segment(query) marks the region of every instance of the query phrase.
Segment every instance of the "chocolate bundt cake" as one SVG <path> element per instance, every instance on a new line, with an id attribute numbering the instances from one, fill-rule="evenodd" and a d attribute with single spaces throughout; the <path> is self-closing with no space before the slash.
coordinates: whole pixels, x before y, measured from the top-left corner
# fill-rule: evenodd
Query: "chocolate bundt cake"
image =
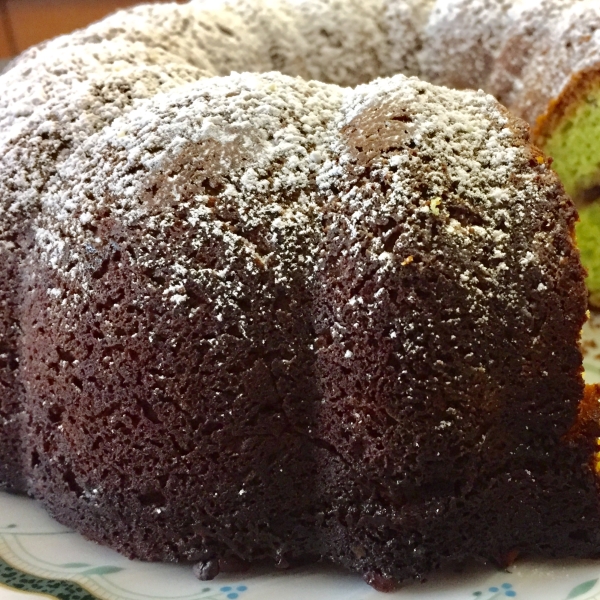
<path id="1" fill-rule="evenodd" d="M 474 557 L 501 562 L 518 551 L 545 556 L 596 556 L 600 548 L 600 510 L 594 462 L 598 432 L 597 392 L 583 383 L 579 338 L 587 307 L 584 273 L 573 238 L 577 212 L 543 153 L 530 143 L 529 128 L 483 91 L 454 91 L 393 72 L 424 73 L 442 8 L 478 2 L 304 2 L 159 5 L 138 7 L 24 53 L 0 79 L 0 324 L 0 480 L 9 489 L 33 494 L 60 521 L 130 556 L 150 560 L 195 561 L 200 578 L 267 558 L 282 567 L 302 561 L 328 560 L 358 572 L 381 590 L 446 564 Z M 483 62 L 499 57 L 499 42 L 491 35 Z M 476 49 L 466 40 L 465 56 Z"/>
<path id="2" fill-rule="evenodd" d="M 590 206 L 600 199 L 600 108 L 600 4 L 595 0 L 437 0 L 423 32 L 419 75 L 435 83 L 458 88 L 482 88 L 496 97 L 514 113 L 531 124 L 533 142 L 554 158 L 553 167 L 560 176 L 566 190 L 574 199 L 583 217 L 577 228 L 578 237 L 591 239 L 600 226 L 597 209 Z M 581 257 L 589 272 L 588 283 L 591 304 L 600 309 L 600 245 L 596 242 L 585 247 Z"/>

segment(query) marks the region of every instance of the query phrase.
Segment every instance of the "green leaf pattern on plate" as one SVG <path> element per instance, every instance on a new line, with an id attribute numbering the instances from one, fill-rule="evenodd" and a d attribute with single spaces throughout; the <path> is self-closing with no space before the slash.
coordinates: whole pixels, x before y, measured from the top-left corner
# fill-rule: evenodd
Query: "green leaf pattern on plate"
<path id="1" fill-rule="evenodd" d="M 30 553 L 20 540 L 50 536 L 69 536 L 73 533 L 60 527 L 53 531 L 35 531 L 30 527 L 22 528 L 23 523 L 12 523 L 0 525 L 0 586 L 34 594 L 48 595 L 59 600 L 98 600 L 98 598 L 148 600 L 164 600 L 165 596 L 141 592 L 127 588 L 131 583 L 129 568 L 104 563 L 84 562 L 60 562 L 41 558 Z M 249 588 L 240 582 L 232 586 L 205 586 L 198 585 L 195 590 L 181 595 L 176 590 L 173 597 L 182 600 L 234 600 Z M 125 583 L 118 577 L 120 572 L 125 572 L 126 576 Z"/>
<path id="2" fill-rule="evenodd" d="M 79 538 L 72 532 L 49 520 L 30 499 L 17 499 L 0 492 L 0 512 L 5 519 L 0 525 L 0 586 L 35 594 L 44 594 L 60 600 L 160 600 L 285 600 L 290 592 L 295 599 L 309 597 L 325 600 L 347 600 L 351 599 L 378 600 L 380 594 L 368 588 L 357 579 L 355 588 L 349 577 L 341 577 L 324 571 L 296 570 L 284 576 L 252 574 L 251 590 L 241 582 L 232 582 L 229 578 L 206 585 L 194 579 L 186 568 L 163 565 L 150 566 L 146 563 L 130 562 Z M 469 578 L 459 582 L 459 588 L 438 588 L 424 595 L 422 600 L 520 600 L 600 600 L 600 561 L 554 562 L 516 565 L 511 574 L 490 573 L 477 575 L 479 583 Z M 415 587 L 390 595 L 401 599 L 406 592 L 410 598 Z"/>
<path id="3" fill-rule="evenodd" d="M 99 599 L 74 581 L 43 578 L 15 569 L 0 558 L 0 584 L 18 591 L 49 595 L 60 600 L 97 600 Z M 249 588 L 245 585 L 237 585 L 235 586 L 223 586 L 219 589 L 204 587 L 193 597 L 197 600 L 231 600 L 239 598 L 241 594 Z M 111 566 L 99 566 L 80 572 L 80 575 L 88 575 L 103 576 L 123 571 L 122 568 Z M 77 569 L 90 566 L 86 563 L 67 563 L 59 566 L 69 569 Z"/>
<path id="4" fill-rule="evenodd" d="M 109 566 L 100 566 L 91 568 L 81 572 L 82 575 L 105 575 L 119 572 L 123 570 L 123 569 L 119 567 Z"/>
<path id="5" fill-rule="evenodd" d="M 52 596 L 60 600 L 97 600 L 96 597 L 88 592 L 76 583 L 68 581 L 44 579 L 15 569 L 0 559 L 0 583 L 8 587 L 19 591 L 32 593 L 45 594 Z"/>
<path id="6" fill-rule="evenodd" d="M 581 598 L 585 594 L 594 588 L 599 579 L 592 579 L 594 580 L 589 580 L 582 583 L 573 588 L 565 600 L 569 600 L 575 598 Z"/>

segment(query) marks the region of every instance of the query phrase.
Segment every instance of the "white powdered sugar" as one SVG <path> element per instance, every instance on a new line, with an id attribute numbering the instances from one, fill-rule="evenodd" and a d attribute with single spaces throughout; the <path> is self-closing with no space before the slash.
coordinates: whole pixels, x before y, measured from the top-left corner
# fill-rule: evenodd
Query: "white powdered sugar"
<path id="1" fill-rule="evenodd" d="M 54 165 L 66 157 L 85 139 L 141 100 L 160 92 L 209 75 L 226 75 L 233 71 L 268 71 L 274 69 L 291 75 L 348 85 L 359 83 L 403 69 L 412 49 L 404 48 L 391 63 L 390 53 L 394 53 L 388 41 L 386 7 L 380 0 L 332 4 L 318 0 L 294 3 L 284 1 L 267 3 L 258 10 L 253 2 L 232 1 L 194 2 L 183 5 L 147 5 L 120 12 L 86 29 L 48 42 L 23 54 L 2 77 L 0 93 L 0 170 L 3 174 L 0 190 L 4 211 L 24 216 L 36 212 L 40 193 L 54 170 Z M 398 37 L 406 45 L 406 39 L 398 30 L 416 27 L 405 9 L 403 19 L 396 19 Z M 0 217 L 0 235 L 11 235 L 12 226 Z"/>
<path id="2" fill-rule="evenodd" d="M 525 5 L 506 34 L 506 40 L 498 56 L 487 89 L 519 116 L 534 125 L 539 116 L 544 114 L 554 99 L 558 98 L 571 82 L 575 80 L 574 75 L 589 69 L 596 70 L 600 61 L 600 5 L 594 0 L 546 0 L 542 2 L 532 0 Z"/>
<path id="3" fill-rule="evenodd" d="M 423 78 L 436 84 L 459 88 L 481 88 L 493 95 L 517 115 L 533 125 L 548 108 L 552 100 L 560 96 L 576 74 L 597 66 L 600 61 L 600 5 L 594 0 L 436 0 L 421 33 L 423 47 L 418 53 L 418 72 Z"/>
<path id="4" fill-rule="evenodd" d="M 595 21 L 597 10 L 592 0 L 519 0 L 496 2 L 485 0 L 344 0 L 265 0 L 259 3 L 249 0 L 195 0 L 187 4 L 147 5 L 122 11 L 72 35 L 63 36 L 24 53 L 2 77 L 0 95 L 0 168 L 3 174 L 0 191 L 5 212 L 24 215 L 36 213 L 40 194 L 57 163 L 70 154 L 80 142 L 146 97 L 203 77 L 246 71 L 263 72 L 274 70 L 293 76 L 352 86 L 399 72 L 422 75 L 434 82 L 461 87 L 486 87 L 530 122 L 567 83 L 571 70 L 592 66 L 598 58 Z M 0 218 L 0 235 L 7 236 L 12 227 Z M 532 80 L 540 92 L 533 96 L 526 91 Z M 541 51 L 538 37 L 542 36 L 549 49 Z M 527 46 L 514 53 L 512 47 L 522 42 Z M 544 58 L 550 51 L 554 57 L 550 66 Z"/>
<path id="5" fill-rule="evenodd" d="M 318 273 L 326 222 L 345 231 L 349 243 L 348 258 L 357 261 L 365 250 L 364 231 L 377 231 L 378 223 L 389 218 L 403 225 L 395 246 L 386 250 L 386 237 L 372 235 L 367 246 L 370 255 L 379 256 L 381 275 L 408 267 L 419 248 L 423 218 L 439 220 L 439 252 L 451 247 L 469 260 L 471 270 L 455 272 L 475 307 L 500 296 L 517 311 L 524 294 L 511 272 L 517 264 L 528 265 L 543 277 L 539 260 L 519 237 L 547 190 L 540 187 L 535 169 L 529 173 L 530 151 L 517 141 L 508 119 L 493 98 L 482 93 L 454 92 L 400 76 L 375 81 L 352 90 L 271 73 L 262 75 L 240 74 L 200 81 L 149 99 L 90 139 L 60 165 L 44 196 L 35 234 L 41 258 L 66 281 L 82 286 L 72 301 L 79 302 L 89 276 L 89 254 L 100 254 L 113 243 L 112 234 L 98 235 L 107 213 L 145 249 L 135 256 L 139 269 L 162 271 L 161 295 L 175 306 L 185 305 L 190 284 L 200 285 L 211 296 L 220 315 L 238 301 L 243 289 L 227 277 L 233 271 L 270 272 L 276 285 L 285 285 L 300 276 L 309 287 Z M 354 161 L 345 131 L 372 113 L 384 121 L 400 110 L 409 116 L 411 146 L 428 161 L 424 164 L 402 145 L 377 159 L 371 175 L 390 182 L 391 192 L 383 197 L 375 188 L 353 184 Z M 189 243 L 200 249 L 215 242 L 221 250 L 218 267 L 201 267 L 181 249 Z M 451 215 L 456 202 L 464 203 L 481 217 L 478 225 L 461 222 Z M 170 248 L 156 259 L 154 249 L 165 243 Z M 174 232 L 183 226 L 187 232 L 181 243 Z M 190 171 L 182 175 L 180 166 L 189 163 Z M 482 280 L 488 290 L 482 298 Z M 420 251 L 433 252 L 426 244 Z"/>
<path id="6" fill-rule="evenodd" d="M 495 56 L 504 42 L 506 30 L 518 16 L 520 0 L 447 0 L 436 2 L 426 23 L 423 34 L 423 46 L 418 59 L 421 74 L 427 80 L 437 84 L 458 88 L 485 88 Z"/>
<path id="7" fill-rule="evenodd" d="M 357 87 L 353 95 L 347 95 L 342 110 L 342 127 L 385 104 L 389 119 L 401 106 L 410 124 L 410 138 L 417 155 L 395 149 L 378 157 L 370 168 L 371 177 L 390 182 L 391 191 L 383 198 L 375 187 L 353 186 L 342 197 L 344 230 L 349 242 L 357 240 L 348 253 L 356 259 L 365 251 L 364 231 L 374 231 L 389 217 L 400 227 L 392 252 L 386 249 L 385 236 L 372 236 L 368 242 L 369 253 L 381 260 L 380 272 L 408 267 L 412 263 L 414 251 L 431 252 L 431 243 L 439 244 L 439 260 L 444 260 L 449 248 L 454 248 L 453 260 L 457 269 L 464 268 L 463 256 L 475 272 L 456 272 L 456 277 L 469 292 L 472 306 L 480 306 L 494 297 L 500 297 L 517 311 L 522 302 L 522 281 L 515 280 L 515 269 L 525 277 L 525 269 L 518 267 L 519 261 L 535 269 L 538 277 L 544 277 L 542 259 L 527 247 L 528 223 L 542 214 L 541 201 L 548 190 L 540 189 L 539 174 L 527 167 L 532 154 L 526 146 L 519 144 L 508 118 L 492 97 L 481 92 L 467 94 L 433 87 L 417 80 L 407 80 L 396 77 Z M 436 241 L 419 242 L 419 234 L 424 218 L 439 222 Z M 457 221 L 456 209 L 463 205 L 478 216 L 478 224 Z M 485 283 L 487 298 L 482 298 L 481 281 Z M 533 246 L 542 253 L 545 240 Z M 542 163 L 539 168 L 543 173 L 546 168 Z"/>
<path id="8" fill-rule="evenodd" d="M 97 43 L 63 48 L 55 53 L 50 41 L 47 51 L 33 50 L 19 60 L 2 78 L 3 92 L 0 96 L 0 170 L 4 176 L 0 179 L 0 193 L 4 210 L 8 213 L 25 215 L 39 203 L 39 194 L 62 159 L 87 138 L 127 110 L 139 100 L 153 96 L 162 89 L 170 89 L 202 77 L 205 73 L 162 51 L 149 49 L 138 43 L 101 40 Z M 11 229 L 11 223 L 0 217 L 0 236 Z"/>
<path id="9" fill-rule="evenodd" d="M 185 214 L 185 221 L 199 247 L 216 238 L 224 249 L 219 269 L 201 269 L 184 258 L 178 260 L 175 240 L 164 265 L 171 272 L 164 284 L 164 297 L 177 305 L 185 301 L 184 283 L 192 281 L 220 292 L 214 295 L 225 300 L 237 291 L 226 281 L 229 268 L 258 272 L 261 268 L 274 272 L 275 282 L 284 284 L 301 263 L 302 270 L 315 262 L 315 245 L 319 240 L 322 196 L 315 184 L 321 165 L 328 163 L 332 150 L 332 130 L 343 93 L 342 88 L 287 77 L 275 73 L 263 75 L 244 74 L 202 81 L 153 98 L 91 139 L 61 166 L 44 198 L 42 215 L 36 236 L 49 263 L 57 268 L 66 262 L 60 258 L 66 251 L 71 268 L 64 276 L 76 280 L 86 277 L 86 264 L 79 250 L 87 244 L 98 251 L 111 240 L 98 238 L 92 228 L 106 209 L 127 228 L 146 229 L 148 247 L 167 239 L 175 222 L 172 207 Z M 171 180 L 162 182 L 171 202 L 161 208 L 147 192 L 152 177 L 163 176 L 192 148 L 200 164 L 203 157 L 211 163 L 205 177 L 219 180 L 219 191 L 211 190 L 211 182 L 191 197 L 184 190 L 186 183 L 173 174 Z M 215 194 L 227 207 L 227 218 L 222 217 L 215 203 Z M 262 245 L 260 249 L 249 238 L 259 229 Z"/>
<path id="10" fill-rule="evenodd" d="M 536 80 L 544 103 L 563 88 L 570 70 L 597 64 L 597 11 L 590 0 L 505 0 L 197 0 L 184 4 L 141 6 L 118 13 L 87 28 L 26 51 L 0 79 L 0 279 L 21 281 L 28 255 L 27 274 L 48 268 L 57 281 L 44 296 L 67 307 L 89 293 L 91 268 L 130 239 L 135 251 L 118 265 L 130 264 L 172 310 L 193 312 L 192 291 L 200 289 L 210 300 L 216 321 L 245 323 L 238 309 L 250 280 L 266 294 L 295 280 L 320 286 L 328 248 L 338 230 L 347 245 L 338 251 L 343 260 L 374 260 L 376 283 L 430 260 L 444 261 L 452 253 L 449 272 L 468 300 L 465 310 L 486 321 L 486 307 L 499 300 L 527 326 L 524 292 L 529 284 L 540 295 L 551 288 L 544 255 L 553 238 L 562 235 L 569 225 L 560 220 L 539 231 L 531 224 L 543 220 L 548 198 L 557 199 L 557 182 L 526 140 L 526 131 L 489 96 L 437 88 L 394 73 L 401 71 L 460 86 L 488 87 L 532 121 L 542 106 L 526 92 L 530 80 Z M 520 57 L 510 53 L 520 39 L 525 47 L 538 26 L 550 32 L 545 52 L 555 63 L 546 76 L 544 58 L 525 48 Z M 19 310 L 3 309 L 3 329 L 11 332 L 11 352 L 17 353 Z M 0 306 L 19 306 L 15 289 L 0 291 Z M 376 310 L 356 292 L 352 306 L 363 315 Z M 391 339 L 401 339 L 403 324 L 397 322 Z M 357 353 L 346 347 L 344 360 L 357 361 Z M 345 339 L 342 324 L 336 321 L 336 336 Z M 497 71 L 503 63 L 509 76 L 502 78 Z M 389 221 L 396 237 L 383 230 Z M 373 302 L 384 303 L 384 291 Z"/>

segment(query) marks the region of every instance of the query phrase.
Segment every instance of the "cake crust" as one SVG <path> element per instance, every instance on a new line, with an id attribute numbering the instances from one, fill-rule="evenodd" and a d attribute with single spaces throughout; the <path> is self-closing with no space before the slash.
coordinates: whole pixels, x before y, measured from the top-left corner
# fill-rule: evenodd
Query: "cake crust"
<path id="1" fill-rule="evenodd" d="M 595 388 L 584 389 L 579 341 L 588 296 L 573 232 L 578 213 L 525 124 L 483 92 L 451 90 L 400 75 L 366 82 L 399 69 L 419 70 L 435 49 L 426 36 L 456 35 L 445 20 L 427 28 L 431 15 L 451 14 L 466 2 L 350 2 L 274 2 L 263 10 L 238 0 L 211 7 L 201 3 L 136 8 L 25 53 L 2 78 L 0 107 L 0 256 L 1 312 L 0 383 L 10 391 L 1 398 L 0 481 L 37 497 L 58 520 L 134 558 L 195 562 L 201 579 L 266 558 L 279 566 L 324 559 L 354 570 L 381 589 L 471 556 L 501 563 L 517 551 L 544 556 L 596 556 L 600 527 L 594 456 L 596 441 Z M 493 31 L 483 2 L 473 1 L 475 30 L 463 48 L 437 40 L 453 57 L 484 51 L 475 71 L 486 78 L 502 59 L 502 37 L 515 30 L 517 13 L 539 22 L 539 6 L 500 3 L 501 27 Z M 558 14 L 560 2 L 544 3 Z"/>

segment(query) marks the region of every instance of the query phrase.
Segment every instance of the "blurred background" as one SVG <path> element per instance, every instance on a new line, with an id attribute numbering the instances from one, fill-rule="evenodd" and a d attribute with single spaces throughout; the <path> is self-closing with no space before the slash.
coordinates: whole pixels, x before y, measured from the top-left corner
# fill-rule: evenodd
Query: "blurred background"
<path id="1" fill-rule="evenodd" d="M 0 71 L 8 60 L 30 46 L 52 37 L 77 29 L 97 20 L 118 9 L 140 3 L 144 0 L 0 0 Z"/>

